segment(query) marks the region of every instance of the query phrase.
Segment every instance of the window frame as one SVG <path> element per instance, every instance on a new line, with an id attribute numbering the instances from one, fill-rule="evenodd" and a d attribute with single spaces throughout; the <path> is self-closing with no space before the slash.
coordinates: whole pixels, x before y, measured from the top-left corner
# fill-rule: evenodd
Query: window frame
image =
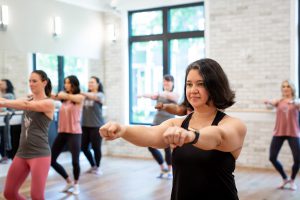
<path id="1" fill-rule="evenodd" d="M 128 58 L 129 64 L 129 124 L 133 124 L 152 125 L 148 123 L 134 122 L 133 119 L 133 113 L 131 109 L 133 105 L 132 98 L 131 93 L 132 95 L 132 84 L 133 80 L 132 67 L 132 52 L 131 54 L 132 46 L 133 42 L 146 42 L 151 41 L 158 40 L 162 41 L 163 47 L 162 58 L 163 58 L 162 62 L 163 66 L 163 75 L 170 73 L 171 66 L 170 65 L 170 41 L 173 39 L 180 39 L 204 37 L 205 30 L 192 31 L 180 32 L 174 32 L 172 33 L 168 31 L 169 23 L 170 23 L 169 12 L 170 9 L 178 8 L 182 8 L 194 6 L 204 6 L 204 2 L 198 2 L 194 3 L 186 4 L 171 6 L 163 7 L 147 9 L 128 11 L 128 52 L 129 60 Z M 138 36 L 132 36 L 131 30 L 132 18 L 132 14 L 141 12 L 150 11 L 157 11 L 162 10 L 163 22 L 163 33 L 161 34 L 150 35 Z"/>
<path id="2" fill-rule="evenodd" d="M 58 84 L 58 91 L 62 91 L 64 88 L 64 56 L 58 56 L 60 55 L 56 56 L 57 60 L 57 68 Z M 37 70 L 37 60 L 36 60 L 37 58 L 36 53 L 33 53 L 32 56 L 32 62 L 33 70 Z"/>

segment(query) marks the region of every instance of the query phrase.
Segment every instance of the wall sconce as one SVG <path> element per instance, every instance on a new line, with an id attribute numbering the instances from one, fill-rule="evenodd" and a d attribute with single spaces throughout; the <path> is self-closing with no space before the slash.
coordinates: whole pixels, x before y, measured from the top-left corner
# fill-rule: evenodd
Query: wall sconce
<path id="1" fill-rule="evenodd" d="M 108 27 L 108 37 L 110 41 L 114 43 L 114 41 L 115 43 L 117 39 L 116 32 L 116 28 L 114 24 L 109 24 Z"/>
<path id="2" fill-rule="evenodd" d="M 0 14 L 0 24 L 1 28 L 5 30 L 7 28 L 8 22 L 8 6 L 6 5 L 1 5 Z"/>
<path id="3" fill-rule="evenodd" d="M 61 18 L 57 16 L 53 18 L 53 36 L 56 37 L 60 36 L 61 34 Z"/>

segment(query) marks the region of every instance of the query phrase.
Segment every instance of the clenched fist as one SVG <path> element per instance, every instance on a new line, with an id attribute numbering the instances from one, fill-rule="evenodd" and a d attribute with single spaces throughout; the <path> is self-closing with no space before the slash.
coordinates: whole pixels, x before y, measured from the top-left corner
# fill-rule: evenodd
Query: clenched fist
<path id="1" fill-rule="evenodd" d="M 113 122 L 108 122 L 99 129 L 99 132 L 102 137 L 107 140 L 112 140 L 116 139 L 120 137 L 124 134 L 125 131 L 125 127 L 120 125 L 119 123 Z"/>
<path id="2" fill-rule="evenodd" d="M 170 148 L 180 147 L 185 144 L 190 142 L 193 141 L 194 137 L 195 137 L 193 132 L 187 130 L 180 127 L 173 126 L 175 127 L 170 127 L 163 133 L 164 142 L 170 145 L 172 147 Z"/>

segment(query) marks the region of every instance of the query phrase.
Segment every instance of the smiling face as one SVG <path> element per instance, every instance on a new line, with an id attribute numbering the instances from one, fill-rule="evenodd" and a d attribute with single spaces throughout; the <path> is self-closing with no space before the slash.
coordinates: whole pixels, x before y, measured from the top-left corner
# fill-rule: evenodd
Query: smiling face
<path id="1" fill-rule="evenodd" d="M 29 80 L 29 85 L 31 90 L 33 94 L 38 94 L 42 92 L 44 92 L 45 87 L 47 83 L 47 81 L 42 81 L 41 76 L 39 74 L 35 73 L 31 73 Z"/>
<path id="2" fill-rule="evenodd" d="M 89 82 L 88 83 L 88 87 L 89 91 L 93 92 L 97 92 L 98 90 L 99 85 L 96 80 L 95 78 L 90 78 Z"/>
<path id="3" fill-rule="evenodd" d="M 294 92 L 292 87 L 289 83 L 288 81 L 284 81 L 281 86 L 282 95 L 285 97 L 289 98 L 294 97 Z"/>
<path id="4" fill-rule="evenodd" d="M 208 92 L 204 85 L 204 82 L 203 78 L 196 69 L 191 69 L 193 70 L 190 70 L 187 76 L 186 83 L 186 95 L 187 99 L 189 102 L 193 107 L 194 108 L 205 105 L 207 103 L 209 96 Z"/>
<path id="5" fill-rule="evenodd" d="M 164 79 L 163 82 L 163 87 L 164 91 L 166 91 L 171 92 L 173 89 L 173 85 L 175 84 L 171 81 L 168 81 Z"/>

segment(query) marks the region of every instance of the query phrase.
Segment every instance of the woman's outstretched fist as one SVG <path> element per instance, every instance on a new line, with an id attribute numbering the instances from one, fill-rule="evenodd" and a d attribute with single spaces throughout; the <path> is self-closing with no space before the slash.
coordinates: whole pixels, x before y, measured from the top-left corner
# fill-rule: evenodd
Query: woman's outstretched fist
<path id="1" fill-rule="evenodd" d="M 125 131 L 125 127 L 120 124 L 116 122 L 109 122 L 105 124 L 99 129 L 99 132 L 102 137 L 107 140 L 113 140 L 122 136 Z"/>

